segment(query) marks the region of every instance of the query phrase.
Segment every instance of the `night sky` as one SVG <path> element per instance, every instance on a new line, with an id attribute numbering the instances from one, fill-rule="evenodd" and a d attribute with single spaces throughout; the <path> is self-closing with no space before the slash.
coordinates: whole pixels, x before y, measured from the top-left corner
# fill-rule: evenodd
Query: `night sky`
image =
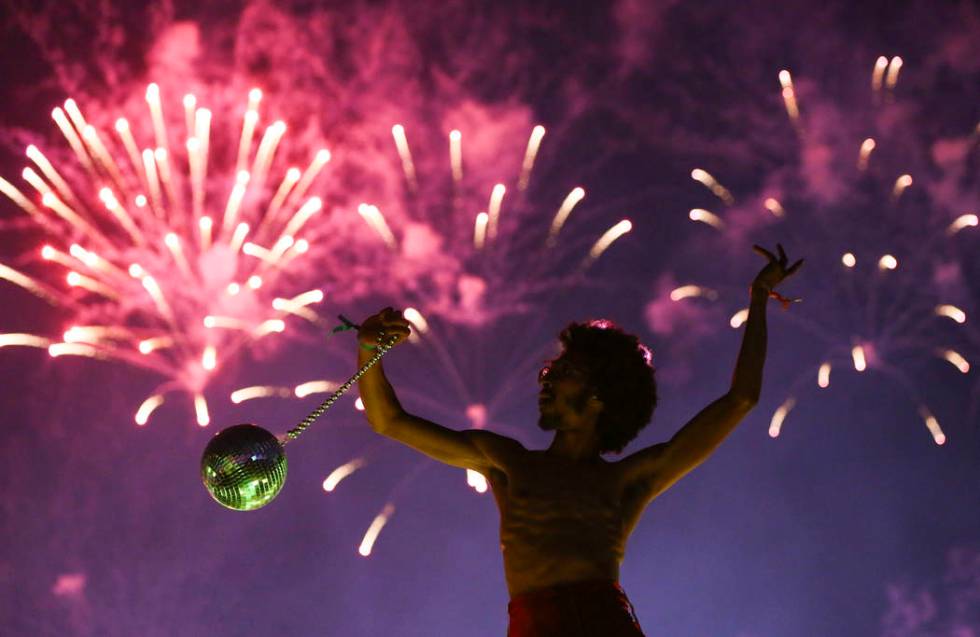
<path id="1" fill-rule="evenodd" d="M 339 313 L 358 320 L 386 305 L 418 308 L 429 330 L 386 358 L 386 370 L 406 409 L 456 429 L 486 427 L 542 449 L 550 438 L 536 427 L 536 368 L 556 352 L 558 331 L 572 320 L 609 317 L 653 348 L 661 401 L 652 421 L 625 453 L 662 441 L 728 388 L 741 334 L 730 325 L 763 261 L 750 247 L 780 243 L 806 266 L 781 291 L 804 300 L 786 310 L 769 303 L 769 351 L 761 402 L 708 461 L 652 503 L 630 539 L 620 577 L 647 635 L 682 637 L 977 637 L 980 627 L 980 230 L 980 108 L 980 6 L 972 2 L 698 2 L 619 0 L 611 3 L 222 1 L 143 3 L 78 0 L 70 2 L 6 2 L 0 12 L 0 173 L 39 214 L 0 196 L 0 263 L 43 283 L 47 300 L 0 274 L 0 334 L 36 334 L 58 344 L 71 326 L 110 325 L 132 333 L 86 341 L 104 356 L 49 356 L 41 347 L 0 346 L 0 483 L 7 485 L 0 510 L 0 615 L 5 636 L 305 635 L 503 636 L 507 601 L 492 497 L 468 487 L 464 471 L 435 463 L 372 432 L 349 394 L 288 449 L 290 475 L 278 499 L 256 512 L 220 508 L 200 484 L 199 457 L 209 438 L 225 426 L 252 421 L 281 435 L 327 395 L 229 400 L 236 388 L 345 380 L 355 368 L 354 336 L 330 333 Z M 288 127 L 262 181 L 253 165 L 239 214 L 268 250 L 255 228 L 289 166 L 305 169 L 321 147 L 332 157 L 306 192 L 323 203 L 296 234 L 310 249 L 264 271 L 262 288 L 250 289 L 241 276 L 259 260 L 219 246 L 217 229 L 234 185 L 243 115 L 253 86 L 263 90 L 252 154 L 274 120 Z M 144 190 L 113 123 L 125 116 L 141 149 L 159 147 L 145 95 L 151 81 L 160 87 L 176 195 L 162 218 L 134 201 Z M 99 201 L 99 188 L 114 187 L 107 169 L 86 170 L 50 115 L 72 97 L 122 168 L 120 199 L 149 239 L 138 246 Z M 213 113 L 202 209 L 215 217 L 215 248 L 204 248 L 193 211 L 183 96 L 188 93 Z M 91 233 L 65 222 L 22 175 L 27 145 L 36 144 L 64 178 Z M 66 282 L 67 264 L 41 257 L 44 244 L 66 253 L 75 241 L 121 268 L 116 275 L 74 267 L 122 290 L 116 299 Z M 274 299 L 322 289 L 316 320 L 285 314 L 285 331 L 251 339 Z M 498 183 L 506 185 L 496 236 L 474 249 L 474 220 Z M 153 274 L 174 306 L 171 323 L 126 269 L 136 261 Z M 586 190 L 551 247 L 545 247 L 555 211 L 576 185 Z M 366 529 L 388 503 L 394 510 L 367 558 L 357 553 Z M 525 190 L 518 182 L 533 126 L 547 128 Z M 624 218 L 633 226 L 594 261 L 587 256 L 597 238 Z M 162 332 L 189 346 L 141 355 L 139 340 Z M 190 278 L 162 240 L 170 229 L 187 244 Z M 357 458 L 361 467 L 327 494 L 322 482 L 335 468 Z M 203 329 L 202 316 L 231 313 L 249 329 Z M 404 125 L 415 173 L 407 176 L 391 132 Z M 462 176 L 452 177 L 449 131 L 462 135 Z M 142 426 L 133 421 L 139 405 L 158 392 L 166 399 Z M 360 203 L 376 205 L 386 220 L 382 229 L 358 212 Z M 217 343 L 215 369 L 202 370 L 202 347 Z M 194 393 L 208 402 L 209 424 L 199 427 Z M 693 169 L 709 172 L 726 191 L 693 180 Z M 829 388 L 818 387 L 818 369 L 829 363 Z M 242 291 L 232 298 L 224 286 L 241 278 Z M 868 137 L 876 144 L 864 161 L 858 151 Z"/>

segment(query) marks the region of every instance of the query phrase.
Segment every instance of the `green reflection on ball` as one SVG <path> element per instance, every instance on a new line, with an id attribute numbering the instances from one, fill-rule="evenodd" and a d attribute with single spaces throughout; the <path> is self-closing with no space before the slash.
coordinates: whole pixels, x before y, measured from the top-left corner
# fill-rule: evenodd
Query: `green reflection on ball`
<path id="1" fill-rule="evenodd" d="M 278 494 L 285 482 L 287 471 L 287 462 L 283 446 L 269 431 L 251 424 L 240 424 L 221 431 L 207 445 L 201 458 L 201 475 L 205 486 L 214 499 L 224 506 L 235 510 L 246 511 L 257 509 L 267 504 Z"/>

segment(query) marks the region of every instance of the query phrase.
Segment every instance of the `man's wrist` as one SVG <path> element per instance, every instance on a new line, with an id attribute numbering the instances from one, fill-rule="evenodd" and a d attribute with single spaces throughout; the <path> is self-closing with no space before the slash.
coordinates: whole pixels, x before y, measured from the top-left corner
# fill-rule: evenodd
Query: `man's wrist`
<path id="1" fill-rule="evenodd" d="M 772 288 L 759 283 L 753 283 L 750 288 L 750 295 L 753 300 L 766 300 L 771 296 Z"/>

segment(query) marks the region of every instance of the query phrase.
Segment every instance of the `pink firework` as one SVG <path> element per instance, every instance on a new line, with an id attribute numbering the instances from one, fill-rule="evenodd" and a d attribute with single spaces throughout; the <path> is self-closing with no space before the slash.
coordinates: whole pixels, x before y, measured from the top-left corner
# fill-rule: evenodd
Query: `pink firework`
<path id="1" fill-rule="evenodd" d="M 0 178 L 0 189 L 49 235 L 36 252 L 42 265 L 37 276 L 0 264 L 0 277 L 71 313 L 72 323 L 61 337 L 27 334 L 0 334 L 0 346 L 45 347 L 51 356 L 75 355 L 120 361 L 156 372 L 166 379 L 138 408 L 134 421 L 142 426 L 170 391 L 191 395 L 199 426 L 210 423 L 204 391 L 213 375 L 245 345 L 284 331 L 292 317 L 319 324 L 323 321 L 308 307 L 323 300 L 320 289 L 297 289 L 295 272 L 310 243 L 301 236 L 309 220 L 322 209 L 321 199 L 307 194 L 331 156 L 326 148 L 319 149 L 304 167 L 291 166 L 280 175 L 272 170 L 287 130 L 284 121 L 260 122 L 261 89 L 250 90 L 237 136 L 212 133 L 212 113 L 191 94 L 183 95 L 183 118 L 166 118 L 160 86 L 150 83 L 145 92 L 145 116 L 136 120 L 116 118 L 111 133 L 88 121 L 72 98 L 51 113 L 78 164 L 58 167 L 34 144 L 25 149 L 31 164 L 21 172 L 25 186 Z"/>

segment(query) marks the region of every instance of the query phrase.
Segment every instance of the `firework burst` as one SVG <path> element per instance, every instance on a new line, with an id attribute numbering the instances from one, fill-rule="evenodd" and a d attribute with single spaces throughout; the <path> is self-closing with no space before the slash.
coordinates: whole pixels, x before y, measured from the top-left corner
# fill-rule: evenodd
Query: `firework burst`
<path id="1" fill-rule="evenodd" d="M 818 359 L 808 363 L 791 384 L 787 397 L 772 416 L 768 434 L 776 438 L 807 386 L 823 391 L 839 373 L 876 371 L 902 386 L 937 445 L 947 438 L 913 378 L 921 374 L 970 373 L 970 363 L 959 346 L 967 316 L 961 307 L 967 294 L 956 258 L 963 232 L 977 225 L 975 214 L 957 208 L 965 198 L 956 175 L 963 172 L 971 140 L 936 140 L 925 157 L 906 128 L 913 113 L 894 96 L 903 59 L 879 57 L 873 67 L 871 105 L 851 114 L 817 94 L 816 88 L 807 81 L 804 101 L 789 71 L 778 73 L 783 103 L 799 159 L 769 174 L 758 189 L 736 197 L 708 171 L 696 167 L 690 176 L 715 197 L 702 208 L 690 209 L 689 219 L 704 229 L 698 240 L 709 250 L 728 257 L 708 266 L 710 273 L 688 281 L 663 276 L 646 313 L 653 331 L 670 335 L 683 324 L 717 325 L 724 320 L 736 330 L 744 323 L 748 310 L 735 299 L 744 298 L 744 289 L 733 281 L 725 263 L 751 243 L 771 244 L 781 240 L 795 252 L 806 251 L 808 277 L 803 304 L 778 317 L 794 324 L 822 351 Z M 930 368 L 930 359 L 944 362 L 942 370 Z"/>
<path id="2" fill-rule="evenodd" d="M 287 124 L 279 119 L 260 128 L 261 89 L 250 90 L 237 139 L 212 134 L 212 113 L 192 93 L 182 97 L 183 118 L 166 119 L 160 87 L 150 83 L 145 92 L 145 118 L 116 118 L 111 133 L 88 121 L 73 98 L 53 110 L 52 117 L 77 162 L 59 167 L 34 143 L 25 150 L 31 165 L 22 171 L 23 186 L 0 178 L 0 189 L 46 233 L 46 242 L 26 258 L 28 270 L 0 264 L 0 277 L 25 289 L 70 315 L 71 324 L 59 338 L 33 334 L 0 334 L 0 345 L 42 347 L 53 357 L 72 355 L 112 360 L 147 369 L 166 378 L 136 411 L 135 422 L 143 426 L 171 391 L 190 395 L 200 427 L 211 421 L 204 393 L 211 378 L 245 346 L 285 330 L 291 316 L 322 326 L 321 318 L 309 307 L 324 300 L 320 289 L 297 289 L 297 261 L 311 248 L 302 235 L 307 222 L 323 208 L 320 198 L 306 195 L 331 157 L 327 148 L 318 150 L 303 169 L 290 166 L 280 178 L 271 169 L 282 149 Z"/>

